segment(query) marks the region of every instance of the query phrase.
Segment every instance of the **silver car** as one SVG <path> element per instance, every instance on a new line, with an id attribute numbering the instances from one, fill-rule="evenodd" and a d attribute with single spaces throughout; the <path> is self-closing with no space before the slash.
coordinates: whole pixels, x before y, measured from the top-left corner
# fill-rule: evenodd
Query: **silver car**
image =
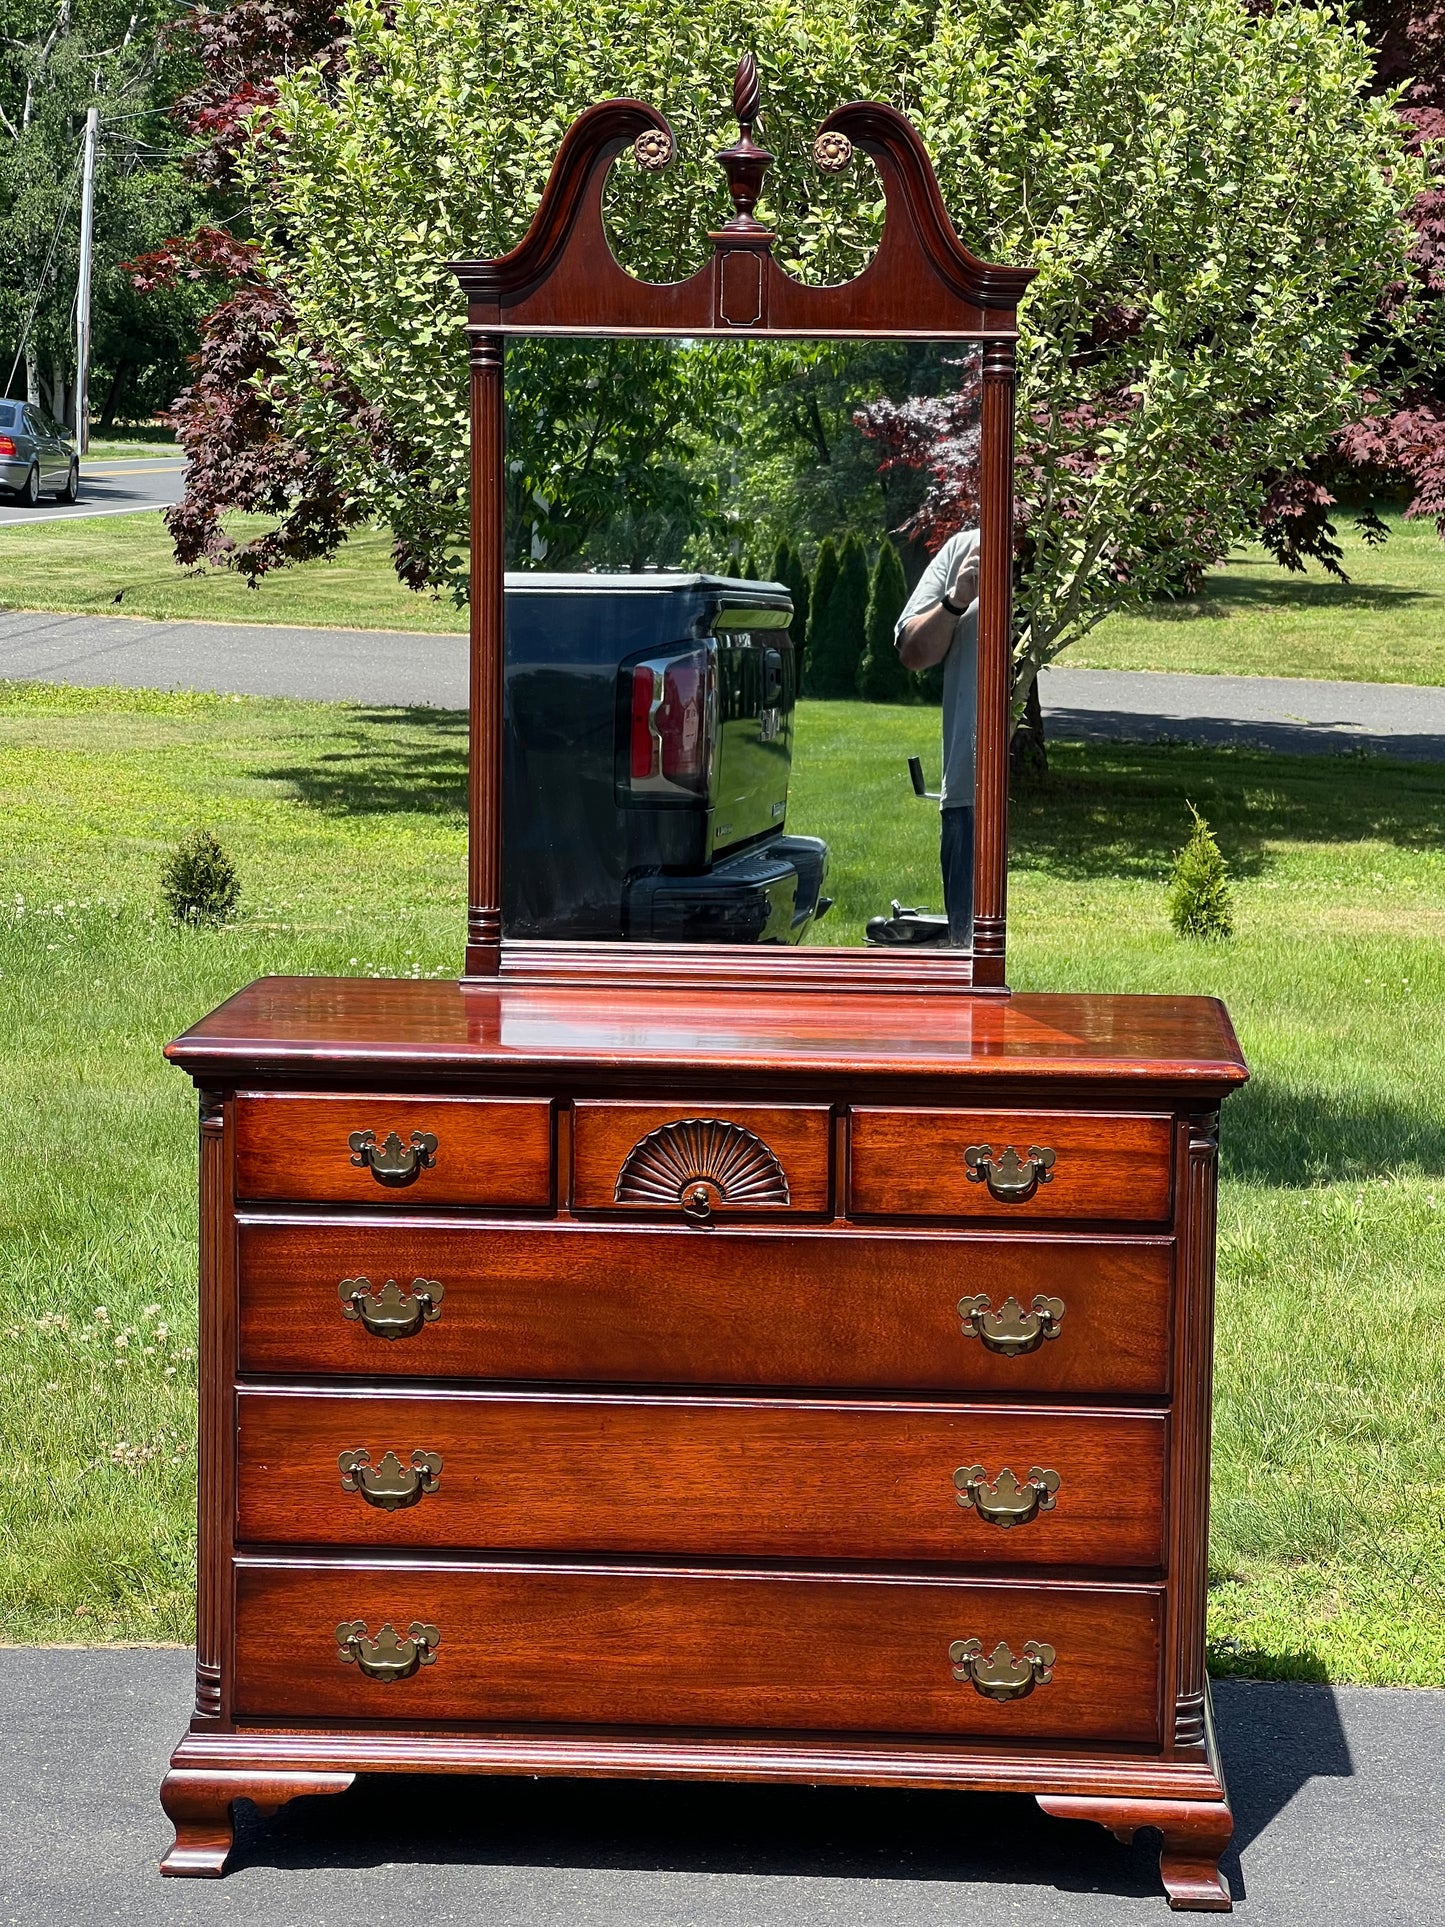
<path id="1" fill-rule="evenodd" d="M 62 502 L 73 503 L 79 496 L 80 469 L 78 454 L 66 430 L 56 424 L 45 409 L 34 403 L 0 399 L 0 486 L 30 507 L 37 504 L 43 492 L 53 494 Z"/>

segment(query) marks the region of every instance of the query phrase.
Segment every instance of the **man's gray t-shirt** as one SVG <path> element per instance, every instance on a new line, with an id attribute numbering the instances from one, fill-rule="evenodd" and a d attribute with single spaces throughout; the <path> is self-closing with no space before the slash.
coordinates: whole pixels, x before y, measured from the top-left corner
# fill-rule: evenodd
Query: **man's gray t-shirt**
<path id="1" fill-rule="evenodd" d="M 953 641 L 943 660 L 943 700 L 942 707 L 943 771 L 940 808 L 974 805 L 977 683 L 977 627 L 978 605 L 976 597 L 957 622 Z M 949 539 L 931 560 L 900 615 L 895 631 L 895 643 L 907 622 L 940 602 L 959 558 L 978 551 L 979 530 L 967 528 Z"/>

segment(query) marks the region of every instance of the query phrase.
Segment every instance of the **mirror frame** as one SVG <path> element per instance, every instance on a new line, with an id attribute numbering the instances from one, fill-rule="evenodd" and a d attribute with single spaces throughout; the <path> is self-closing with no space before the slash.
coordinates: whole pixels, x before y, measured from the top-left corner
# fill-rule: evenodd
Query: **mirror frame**
<path id="1" fill-rule="evenodd" d="M 638 281 L 618 264 L 606 235 L 602 201 L 612 162 L 629 146 L 640 168 L 655 172 L 672 162 L 677 144 L 663 114 L 637 99 L 611 99 L 586 110 L 566 131 L 528 233 L 505 257 L 448 262 L 467 298 L 470 377 L 469 903 L 464 981 L 790 988 L 841 990 L 1005 991 L 1014 418 L 1017 308 L 1034 270 L 982 263 L 955 233 L 921 139 L 907 118 L 887 105 L 859 100 L 827 116 L 812 145 L 812 161 L 822 172 L 841 173 L 859 150 L 876 164 L 884 191 L 884 221 L 876 254 L 848 283 L 814 288 L 794 280 L 773 259 L 774 236 L 752 214 L 772 155 L 753 141 L 760 101 L 756 63 L 743 55 L 732 90 L 740 137 L 717 157 L 726 174 L 735 214 L 711 239 L 714 253 L 689 279 L 668 285 Z M 973 944 L 971 950 L 552 941 L 503 938 L 501 913 L 505 527 L 504 355 L 507 336 L 918 339 L 981 343 L 980 551 Z"/>

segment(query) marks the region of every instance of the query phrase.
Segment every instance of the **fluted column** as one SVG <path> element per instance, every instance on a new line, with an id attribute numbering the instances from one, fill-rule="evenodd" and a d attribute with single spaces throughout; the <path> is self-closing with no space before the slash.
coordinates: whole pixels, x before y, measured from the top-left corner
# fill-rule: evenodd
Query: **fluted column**
<path id="1" fill-rule="evenodd" d="M 976 823 L 973 952 L 975 982 L 997 985 L 1004 981 L 1007 862 L 1007 816 L 1011 647 L 1012 557 L 1015 377 L 1015 343 L 1010 339 L 986 341 L 983 351 L 981 443 L 981 504 L 976 753 L 982 803 Z"/>
<path id="2" fill-rule="evenodd" d="M 504 422 L 504 338 L 497 334 L 470 330 L 470 403 L 471 425 L 469 788 L 469 904 L 465 972 L 468 977 L 496 977 L 500 968 L 502 851 L 502 731 L 505 603 Z"/>

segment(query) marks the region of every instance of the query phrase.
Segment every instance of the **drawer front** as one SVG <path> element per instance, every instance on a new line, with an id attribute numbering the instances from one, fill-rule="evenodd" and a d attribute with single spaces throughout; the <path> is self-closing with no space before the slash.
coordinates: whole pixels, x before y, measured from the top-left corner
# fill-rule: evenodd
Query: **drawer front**
<path id="1" fill-rule="evenodd" d="M 737 1571 L 707 1572 L 552 1564 L 313 1563 L 247 1560 L 237 1564 L 235 1691 L 239 1715 L 393 1722 L 486 1721 L 709 1728 L 889 1731 L 1031 1739 L 1158 1742 L 1161 1589 Z M 1017 1698 L 993 1699 L 973 1684 L 976 1669 L 995 1690 L 1031 1686 Z"/>
<path id="2" fill-rule="evenodd" d="M 417 1224 L 250 1218 L 239 1223 L 241 1368 L 248 1372 L 630 1383 L 958 1389 L 997 1392 L 1143 1394 L 1167 1392 L 1174 1245 L 1170 1239 L 890 1233 L 798 1228 L 668 1230 L 637 1226 Z"/>
<path id="3" fill-rule="evenodd" d="M 697 1104 L 688 1108 L 599 1101 L 576 1103 L 573 1115 L 573 1206 L 579 1210 L 604 1209 L 671 1219 L 724 1219 L 741 1214 L 824 1213 L 831 1207 L 831 1114 L 826 1106 L 765 1107 Z"/>
<path id="4" fill-rule="evenodd" d="M 647 1398 L 620 1395 L 296 1393 L 245 1391 L 239 1397 L 239 1539 L 250 1543 L 698 1554 L 807 1560 L 841 1558 L 1132 1568 L 1161 1566 L 1166 1423 L 1163 1413 L 1079 1412 L 763 1399 Z"/>
<path id="5" fill-rule="evenodd" d="M 440 1204 L 546 1208 L 553 1200 L 551 1106 L 546 1099 L 400 1098 L 389 1095 L 310 1096 L 241 1094 L 234 1100 L 235 1190 L 238 1198 L 304 1200 L 409 1208 Z"/>
<path id="6" fill-rule="evenodd" d="M 1164 1221 L 1171 1215 L 1171 1118 L 1060 1112 L 1005 1112 L 866 1108 L 853 1111 L 850 1126 L 850 1213 L 864 1217 L 976 1218 L 1021 1221 L 1054 1219 Z"/>

